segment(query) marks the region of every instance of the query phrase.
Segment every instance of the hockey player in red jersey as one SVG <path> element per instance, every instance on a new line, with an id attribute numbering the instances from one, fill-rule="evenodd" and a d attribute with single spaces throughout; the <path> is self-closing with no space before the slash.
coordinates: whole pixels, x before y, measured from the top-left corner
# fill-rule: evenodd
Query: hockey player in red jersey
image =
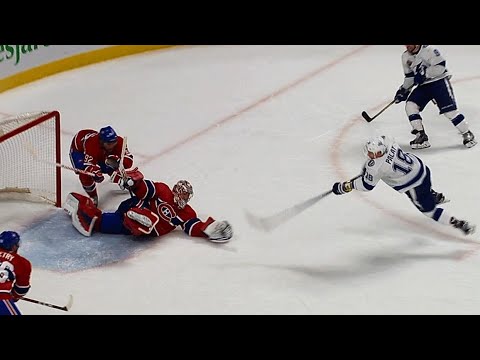
<path id="1" fill-rule="evenodd" d="M 98 195 L 96 187 L 96 183 L 100 183 L 105 179 L 103 174 L 112 175 L 118 169 L 121 156 L 124 138 L 117 135 L 115 131 L 110 125 L 102 128 L 98 131 L 90 129 L 81 130 L 76 134 L 72 140 L 70 148 L 70 159 L 73 166 L 77 169 L 83 170 L 95 174 L 93 177 L 89 175 L 78 173 L 80 181 L 84 189 L 95 205 L 98 205 Z M 123 168 L 127 170 L 133 167 L 133 156 L 126 147 L 123 163 Z"/>
<path id="2" fill-rule="evenodd" d="M 21 314 L 15 303 L 19 299 L 25 295 L 29 291 L 30 287 L 31 265 L 30 261 L 17 253 L 20 243 L 20 238 L 19 234 L 13 231 L 3 231 L 0 235 L 0 315 L 21 315 Z"/>
<path id="3" fill-rule="evenodd" d="M 72 217 L 72 223 L 79 232 L 86 236 L 91 236 L 92 232 L 97 232 L 113 234 L 124 234 L 138 236 L 161 236 L 171 232 L 179 226 L 191 237 L 203 237 L 213 242 L 222 243 L 229 241 L 233 235 L 232 226 L 226 221 L 218 221 L 211 217 L 204 221 L 200 220 L 192 207 L 187 204 L 193 195 L 193 188 L 187 180 L 179 180 L 171 190 L 167 184 L 145 179 L 141 171 L 135 170 L 126 173 L 126 177 L 117 179 L 119 186 L 123 189 L 128 189 L 133 196 L 121 203 L 115 212 L 103 212 L 95 206 L 91 199 L 77 193 L 69 193 L 64 208 Z"/>

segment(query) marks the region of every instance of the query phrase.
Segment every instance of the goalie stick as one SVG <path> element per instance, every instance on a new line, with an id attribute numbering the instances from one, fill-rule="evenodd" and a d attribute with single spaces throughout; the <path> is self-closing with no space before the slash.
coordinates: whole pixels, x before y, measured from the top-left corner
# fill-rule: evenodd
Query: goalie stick
<path id="1" fill-rule="evenodd" d="M 316 204 L 320 200 L 333 193 L 333 190 L 330 190 L 315 196 L 302 202 L 280 211 L 270 216 L 264 217 L 259 217 L 252 214 L 246 211 L 245 213 L 247 220 L 251 226 L 257 229 L 261 230 L 265 232 L 269 232 L 277 228 L 282 224 L 303 212 L 305 210 Z M 354 181 L 364 175 L 360 174 L 350 180 L 350 181 Z"/>
<path id="2" fill-rule="evenodd" d="M 126 177 L 126 171 L 123 163 L 126 151 L 127 145 L 127 138 L 125 135 L 123 139 L 122 150 L 121 155 L 119 163 L 119 170 L 123 180 L 125 181 Z M 128 190 L 130 194 L 131 197 L 134 197 L 134 195 L 131 189 L 129 187 Z"/>
<path id="3" fill-rule="evenodd" d="M 73 296 L 69 294 L 69 299 L 66 305 L 65 306 L 61 306 L 41 301 L 25 297 L 19 298 L 22 300 L 26 301 L 56 309 L 64 311 L 69 311 L 73 304 Z"/>

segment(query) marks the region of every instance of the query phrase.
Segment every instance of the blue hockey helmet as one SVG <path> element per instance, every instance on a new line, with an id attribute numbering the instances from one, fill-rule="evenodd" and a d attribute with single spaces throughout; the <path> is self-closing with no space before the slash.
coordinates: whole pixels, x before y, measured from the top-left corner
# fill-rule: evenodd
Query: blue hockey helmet
<path id="1" fill-rule="evenodd" d="M 99 137 L 102 142 L 107 143 L 111 143 L 117 141 L 117 135 L 115 131 L 111 126 L 107 126 L 100 129 L 99 133 Z"/>
<path id="2" fill-rule="evenodd" d="M 4 249 L 8 251 L 12 251 L 15 245 L 20 246 L 20 237 L 18 233 L 13 231 L 3 231 L 0 235 L 0 248 Z"/>

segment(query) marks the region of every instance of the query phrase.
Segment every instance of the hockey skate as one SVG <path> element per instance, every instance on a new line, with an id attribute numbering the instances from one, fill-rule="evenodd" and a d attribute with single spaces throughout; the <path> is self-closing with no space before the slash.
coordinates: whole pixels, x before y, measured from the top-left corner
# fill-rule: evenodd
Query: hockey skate
<path id="1" fill-rule="evenodd" d="M 474 233 L 476 229 L 476 226 L 468 223 L 468 222 L 463 220 L 459 220 L 453 217 L 451 217 L 450 222 L 450 224 L 459 229 L 463 231 L 465 235 L 469 235 Z"/>
<path id="2" fill-rule="evenodd" d="M 465 132 L 467 133 L 462 134 L 463 138 L 463 144 L 468 148 L 470 148 L 476 145 L 478 143 L 476 142 L 474 134 L 470 131 Z"/>
<path id="3" fill-rule="evenodd" d="M 413 130 L 411 133 L 417 137 L 409 143 L 412 149 L 421 149 L 428 148 L 431 146 L 428 140 L 430 140 L 429 139 L 424 130 Z"/>
<path id="4" fill-rule="evenodd" d="M 445 197 L 443 193 L 438 193 L 432 189 L 431 192 L 435 199 L 436 206 L 437 205 L 442 204 L 450 202 L 450 200 L 446 198 Z"/>

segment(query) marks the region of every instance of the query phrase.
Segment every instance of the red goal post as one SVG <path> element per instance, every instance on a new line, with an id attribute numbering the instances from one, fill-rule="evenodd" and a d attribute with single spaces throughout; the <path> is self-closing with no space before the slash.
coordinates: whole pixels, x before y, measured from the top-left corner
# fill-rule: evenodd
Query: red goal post
<path id="1" fill-rule="evenodd" d="M 0 195 L 14 195 L 15 199 L 34 201 L 42 200 L 61 208 L 61 168 L 54 165 L 61 162 L 60 127 L 60 113 L 56 111 L 39 111 L 19 114 L 0 119 Z"/>

